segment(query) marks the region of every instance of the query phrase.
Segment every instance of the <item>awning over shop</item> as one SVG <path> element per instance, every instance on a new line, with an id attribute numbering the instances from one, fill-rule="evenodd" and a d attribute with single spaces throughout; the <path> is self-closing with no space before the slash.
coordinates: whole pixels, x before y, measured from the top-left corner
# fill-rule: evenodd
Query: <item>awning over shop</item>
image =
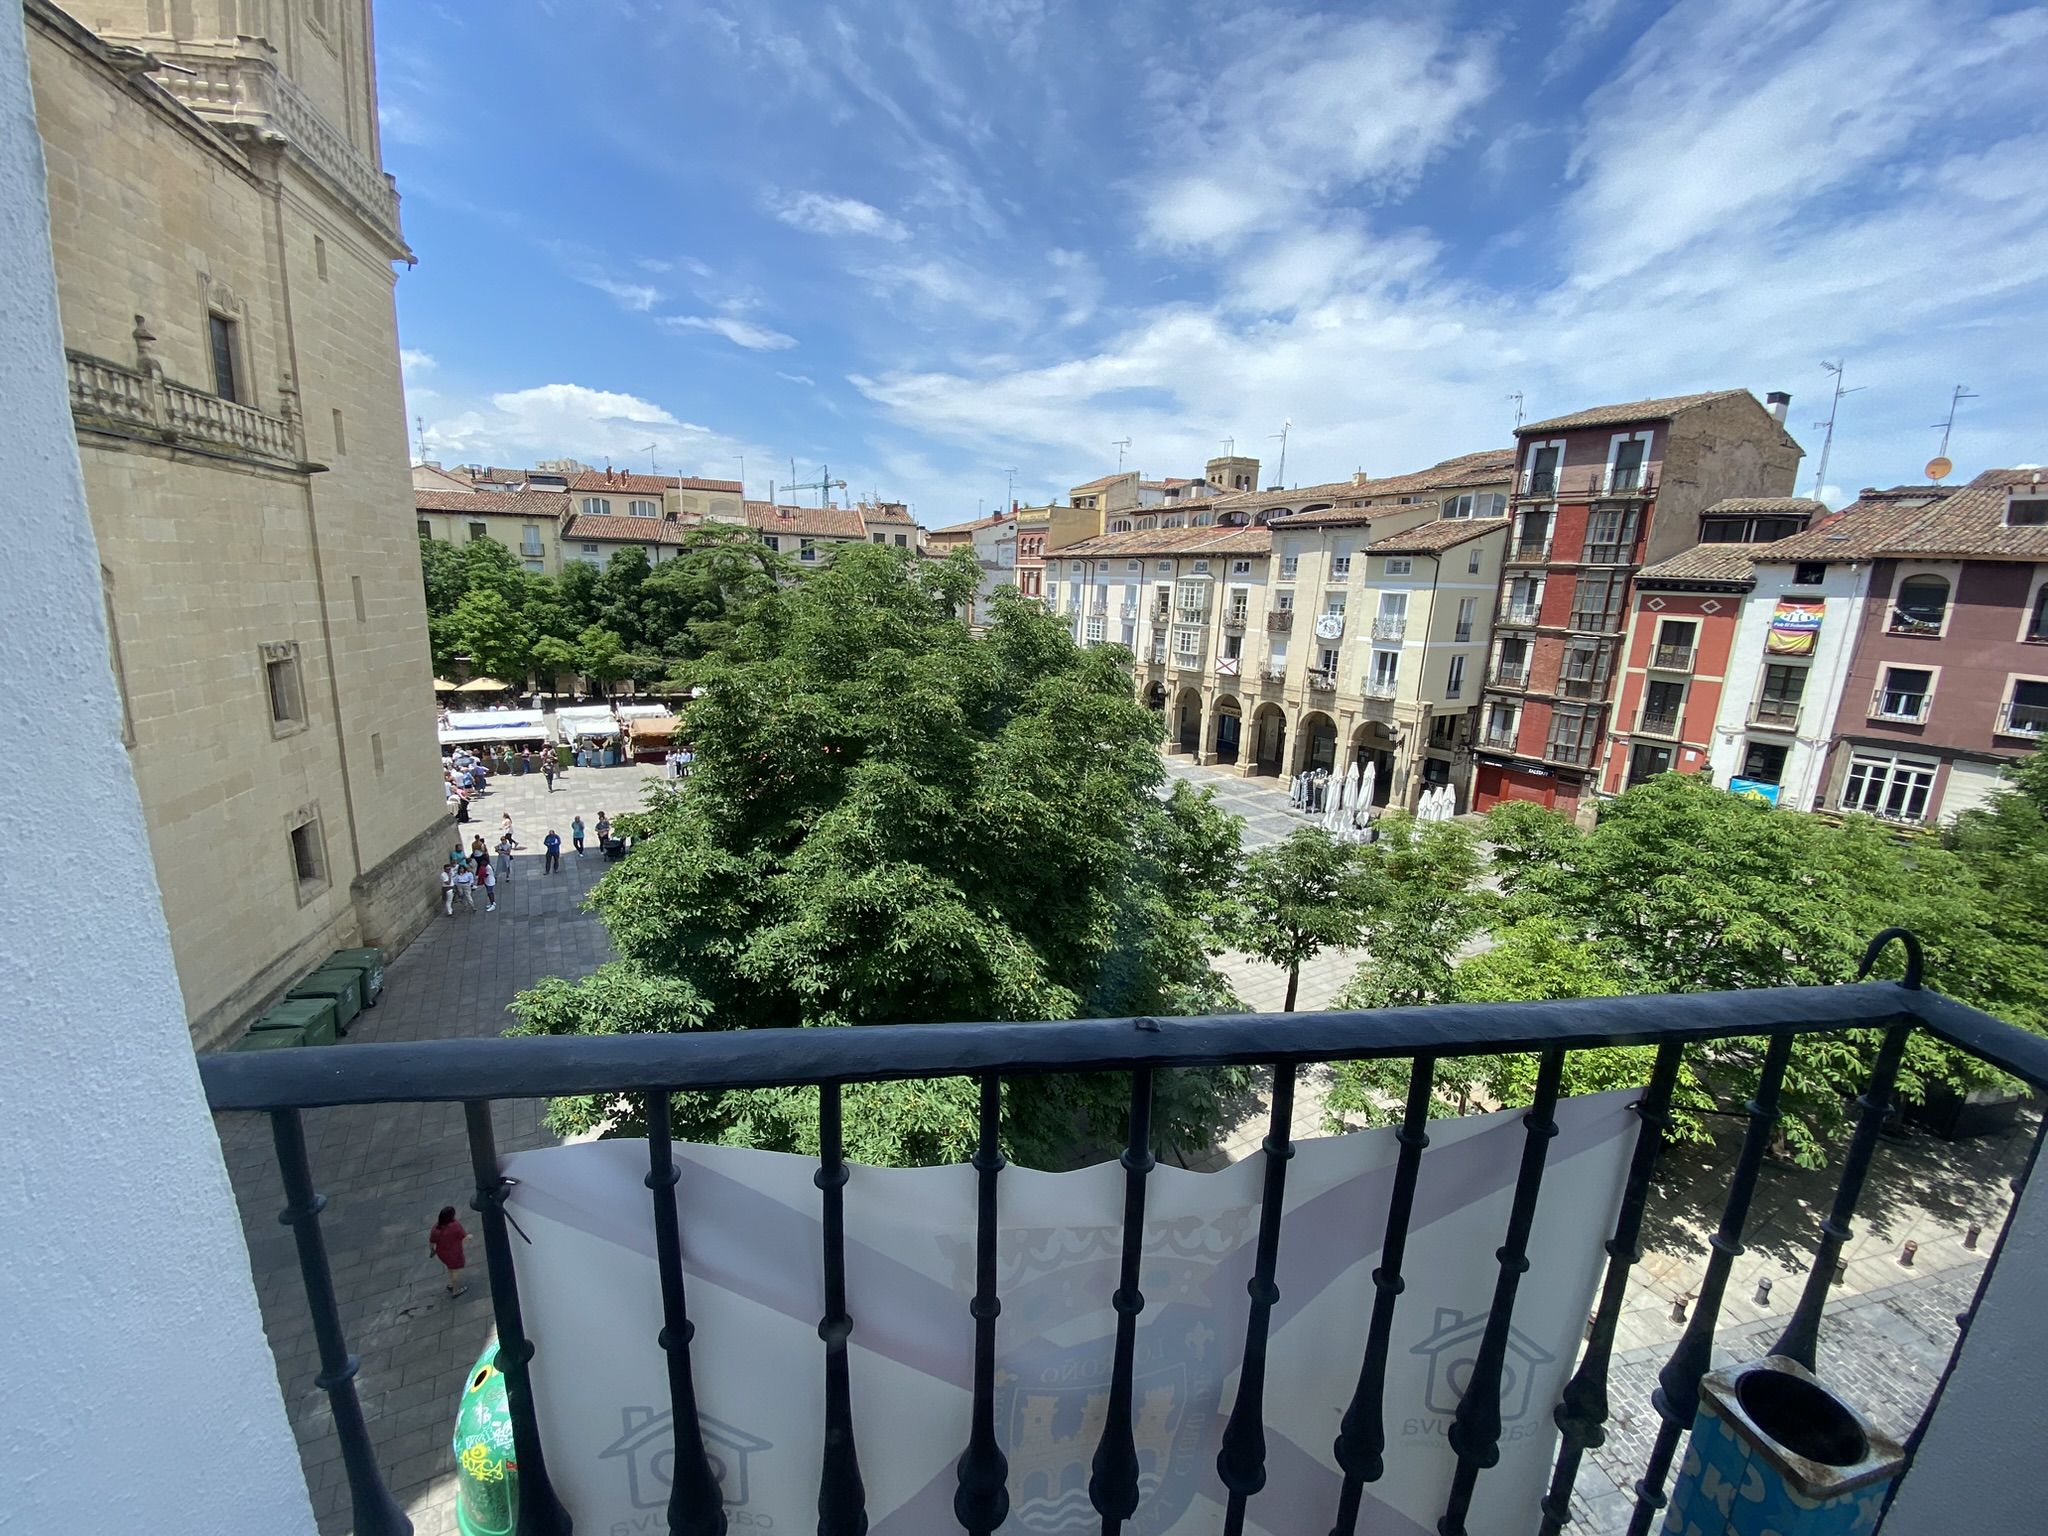
<path id="1" fill-rule="evenodd" d="M 439 741 L 443 746 L 463 744 L 472 745 L 528 741 L 537 743 L 546 739 L 545 715 L 537 711 L 487 710 L 483 711 L 451 712 L 439 732 Z"/>
<path id="2" fill-rule="evenodd" d="M 581 706 L 558 710 L 555 715 L 560 740 L 569 741 L 588 736 L 610 736 L 618 733 L 618 723 L 608 706 Z"/>
<path id="3" fill-rule="evenodd" d="M 628 732 L 635 742 L 668 740 L 674 736 L 679 724 L 675 716 L 663 713 L 656 715 L 637 715 L 626 722 Z"/>

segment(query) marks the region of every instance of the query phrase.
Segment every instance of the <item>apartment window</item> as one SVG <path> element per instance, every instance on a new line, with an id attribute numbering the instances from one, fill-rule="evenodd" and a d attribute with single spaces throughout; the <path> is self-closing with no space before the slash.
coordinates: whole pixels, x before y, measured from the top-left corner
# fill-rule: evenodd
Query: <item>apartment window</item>
<path id="1" fill-rule="evenodd" d="M 907 547 L 907 535 L 898 533 L 900 534 L 895 535 L 894 542 L 897 547 Z"/>
<path id="2" fill-rule="evenodd" d="M 1236 560 L 1231 563 L 1231 574 L 1236 575 L 1248 575 L 1251 570 L 1251 562 L 1247 560 Z"/>
<path id="3" fill-rule="evenodd" d="M 237 361 L 237 327 L 235 322 L 217 313 L 208 313 L 208 328 L 214 393 L 224 401 L 240 401 L 242 397 L 238 382 Z"/>
<path id="4" fill-rule="evenodd" d="M 581 511 L 586 515 L 610 515 L 610 505 L 607 499 L 599 497 L 584 497 L 581 502 Z"/>
<path id="5" fill-rule="evenodd" d="M 1755 718 L 1759 723 L 1791 727 L 1796 724 L 1807 668 L 1803 666 L 1772 664 L 1765 667 L 1756 705 Z"/>
<path id="6" fill-rule="evenodd" d="M 1860 812 L 1890 820 L 1913 822 L 1924 820 L 1937 766 L 1935 762 L 1884 755 L 1856 753 L 1851 758 L 1840 807 L 1844 812 Z"/>
<path id="7" fill-rule="evenodd" d="M 1519 521 L 1511 557 L 1517 561 L 1530 562 L 1545 560 L 1549 557 L 1552 520 L 1552 514 L 1546 510 L 1530 510 L 1524 512 Z"/>
<path id="8" fill-rule="evenodd" d="M 1279 574 L 1280 580 L 1292 580 L 1296 578 L 1299 556 L 1291 553 L 1282 555 Z"/>
<path id="9" fill-rule="evenodd" d="M 1600 696 L 1611 674 L 1614 642 L 1574 639 L 1566 645 L 1560 662 L 1560 691 L 1568 696 L 1586 698 Z"/>
<path id="10" fill-rule="evenodd" d="M 1385 574 L 1389 576 L 1398 576 L 1411 574 L 1413 567 L 1412 558 L 1407 556 L 1390 556 L 1385 559 L 1384 566 Z"/>
<path id="11" fill-rule="evenodd" d="M 1371 654 L 1370 679 L 1375 692 L 1391 693 L 1396 686 L 1399 672 L 1400 651 L 1391 649 L 1374 649 Z"/>
<path id="12" fill-rule="evenodd" d="M 586 561 L 594 563 L 598 561 L 600 556 L 599 546 L 595 543 L 583 543 L 580 548 L 582 558 Z M 774 548 L 774 540 L 770 539 L 769 543 L 770 547 Z"/>
<path id="13" fill-rule="evenodd" d="M 1679 717 L 1685 693 L 1685 684 L 1671 681 L 1652 681 L 1645 688 L 1639 730 L 1653 734 L 1670 736 L 1678 733 Z"/>
<path id="14" fill-rule="evenodd" d="M 1248 618 L 1249 589 L 1242 587 L 1232 587 L 1228 594 L 1228 602 L 1227 617 L 1234 622 L 1242 624 Z"/>
<path id="15" fill-rule="evenodd" d="M 1468 553 L 1468 574 L 1476 574 L 1480 572 L 1482 564 L 1483 553 L 1479 544 L 1475 543 Z"/>
<path id="16" fill-rule="evenodd" d="M 521 553 L 524 558 L 533 559 L 541 557 L 543 552 L 539 527 L 535 524 L 522 525 Z"/>
<path id="17" fill-rule="evenodd" d="M 1561 444 L 1537 447 L 1532 451 L 1527 493 L 1539 496 L 1548 496 L 1555 493 L 1558 471 L 1563 451 Z"/>
<path id="18" fill-rule="evenodd" d="M 1598 737 L 1599 714 L 1597 710 L 1568 705 L 1559 705 L 1554 708 L 1545 755 L 1555 761 L 1571 765 L 1584 766 L 1591 764 Z"/>
<path id="19" fill-rule="evenodd" d="M 1227 659 L 1235 660 L 1241 658 L 1243 647 L 1243 638 L 1241 634 L 1232 633 L 1224 636 L 1222 643 L 1222 656 Z"/>
<path id="20" fill-rule="evenodd" d="M 1447 498 L 1442 504 L 1441 513 L 1442 517 L 1452 519 L 1470 519 L 1474 514 L 1474 497 L 1471 492 Z"/>
<path id="21" fill-rule="evenodd" d="M 779 535 L 764 534 L 760 536 L 764 544 L 770 551 L 779 551 L 780 545 Z M 594 551 L 594 546 L 585 545 L 585 551 Z"/>
<path id="22" fill-rule="evenodd" d="M 1206 574 L 1209 570 L 1209 561 L 1205 560 L 1197 560 L 1192 563 L 1193 572 Z"/>
<path id="23" fill-rule="evenodd" d="M 1636 536 L 1637 514 L 1633 508 L 1596 511 L 1590 514 L 1582 557 L 1585 562 L 1611 564 L 1626 563 L 1631 557 Z"/>
<path id="24" fill-rule="evenodd" d="M 1920 575 L 1907 578 L 1898 585 L 1890 628 L 1892 632 L 1919 635 L 1939 635 L 1942 629 L 1950 595 L 1949 581 L 1938 575 Z"/>
<path id="25" fill-rule="evenodd" d="M 1179 513 L 1165 517 L 1162 521 L 1162 527 L 1169 529 L 1183 527 L 1185 520 Z"/>
<path id="26" fill-rule="evenodd" d="M 1289 612 L 1293 611 L 1295 594 L 1291 591 L 1284 590 L 1274 593 L 1274 606 L 1276 611 Z"/>
<path id="27" fill-rule="evenodd" d="M 1883 677 L 1873 701 L 1873 715 L 1879 718 L 1915 722 L 1923 721 L 1930 705 L 1934 678 L 1934 669 L 1890 666 L 1883 669 Z"/>
<path id="28" fill-rule="evenodd" d="M 425 517 L 417 520 L 418 536 L 423 539 L 427 539 L 433 536 L 430 522 Z"/>
<path id="29" fill-rule="evenodd" d="M 1516 742 L 1519 714 L 1519 707 L 1511 703 L 1496 702 L 1489 705 L 1485 714 L 1482 730 L 1482 743 L 1498 748 L 1513 748 Z"/>
<path id="30" fill-rule="evenodd" d="M 479 541 L 488 537 L 487 525 L 479 521 L 474 521 L 467 524 L 468 537 L 471 542 Z"/>
<path id="31" fill-rule="evenodd" d="M 361 575 L 352 575 L 350 579 L 352 604 L 357 623 L 366 622 L 366 606 Z"/>
<path id="32" fill-rule="evenodd" d="M 1340 616 L 1346 611 L 1347 595 L 1339 591 L 1328 591 L 1324 594 L 1323 613 Z"/>
<path id="33" fill-rule="evenodd" d="M 1614 491 L 1634 490 L 1640 485 L 1648 443 L 1640 438 L 1631 438 L 1618 444 L 1615 451 L 1609 479 L 1609 489 Z"/>
<path id="34" fill-rule="evenodd" d="M 1449 748 L 1454 745 L 1457 739 L 1461 716 L 1455 713 L 1433 715 L 1430 722 L 1429 741 L 1432 746 Z"/>
<path id="35" fill-rule="evenodd" d="M 1105 618 L 1098 612 L 1089 616 L 1085 623 L 1085 639 L 1088 644 L 1100 644 L 1105 638 Z"/>
<path id="36" fill-rule="evenodd" d="M 1507 621 L 1521 623 L 1535 623 L 1542 607 L 1544 586 L 1541 578 L 1515 577 L 1506 584 L 1502 618 Z"/>
<path id="37" fill-rule="evenodd" d="M 1530 641 L 1522 638 L 1503 638 L 1499 643 L 1496 657 L 1494 679 L 1497 684 L 1516 686 L 1526 686 L 1529 674 Z"/>
<path id="38" fill-rule="evenodd" d="M 1127 518 L 1118 518 L 1110 521 L 1107 531 L 1111 533 L 1127 533 L 1132 531 L 1132 521 Z"/>
<path id="39" fill-rule="evenodd" d="M 1332 563 L 1332 577 L 1339 580 L 1348 579 L 1350 574 L 1352 557 L 1347 553 L 1334 556 Z"/>
<path id="40" fill-rule="evenodd" d="M 1142 569 L 1142 562 L 1135 560 L 1127 561 L 1126 568 L 1127 574 L 1134 574 L 1141 573 Z"/>
<path id="41" fill-rule="evenodd" d="M 300 815 L 305 818 L 290 828 L 289 845 L 296 884 L 302 901 L 308 896 L 315 893 L 326 884 L 324 848 L 318 816 L 301 810 Z"/>
<path id="42" fill-rule="evenodd" d="M 1318 671 L 1326 677 L 1334 678 L 1339 668 L 1339 653 L 1334 647 L 1322 647 L 1319 654 Z"/>
<path id="43" fill-rule="evenodd" d="M 1576 629 L 1606 631 L 1619 627 L 1620 607 L 1627 583 L 1626 577 L 1608 573 L 1582 573 L 1576 584 L 1570 620 L 1571 627 Z"/>
<path id="44" fill-rule="evenodd" d="M 1467 597 L 1460 600 L 1458 608 L 1453 640 L 1460 642 L 1472 640 L 1476 617 L 1477 597 Z"/>
<path id="45" fill-rule="evenodd" d="M 808 538 L 799 538 L 799 561 L 804 562 L 814 562 L 816 558 L 815 540 Z"/>
<path id="46" fill-rule="evenodd" d="M 299 668 L 297 643 L 264 644 L 261 651 L 270 716 L 274 735 L 282 736 L 305 726 L 307 720 Z"/>
<path id="47" fill-rule="evenodd" d="M 1690 670 L 1694 660 L 1694 645 L 1697 627 L 1693 622 L 1681 620 L 1664 620 L 1659 623 L 1651 658 L 1651 666 L 1676 670 Z"/>
<path id="48" fill-rule="evenodd" d="M 1155 569 L 1161 573 L 1171 573 L 1173 570 L 1173 562 L 1169 560 L 1161 560 L 1156 563 Z"/>
<path id="49" fill-rule="evenodd" d="M 1193 657 L 1197 652 L 1199 640 L 1199 633 L 1196 629 L 1184 627 L 1174 630 L 1174 648 L 1176 655 L 1183 657 Z"/>
<path id="50" fill-rule="evenodd" d="M 1782 784 L 1788 749 L 1780 744 L 1753 742 L 1747 745 L 1739 777 L 1759 783 L 1770 784 Z"/>
<path id="51" fill-rule="evenodd" d="M 2037 739 L 2048 733 L 2048 680 L 2014 678 L 2012 682 L 2010 694 L 2001 711 L 1999 729 L 2005 734 Z"/>
<path id="52" fill-rule="evenodd" d="M 1827 567 L 1824 562 L 1803 562 L 1795 565 L 1792 582 L 1796 586 L 1818 586 L 1824 582 Z"/>
<path id="53" fill-rule="evenodd" d="M 1451 656 L 1447 677 L 1445 692 L 1446 698 L 1452 699 L 1461 698 L 1466 668 L 1466 657 L 1460 654 Z"/>
<path id="54" fill-rule="evenodd" d="M 327 248 L 323 238 L 316 236 L 314 240 L 314 248 L 316 271 L 319 279 L 325 281 L 329 279 Z"/>
<path id="55" fill-rule="evenodd" d="M 2040 494 L 2040 488 L 2036 486 L 2033 494 L 2024 494 L 2019 488 L 2009 491 L 2005 521 L 2007 526 L 2015 527 L 2048 525 L 2048 495 Z"/>

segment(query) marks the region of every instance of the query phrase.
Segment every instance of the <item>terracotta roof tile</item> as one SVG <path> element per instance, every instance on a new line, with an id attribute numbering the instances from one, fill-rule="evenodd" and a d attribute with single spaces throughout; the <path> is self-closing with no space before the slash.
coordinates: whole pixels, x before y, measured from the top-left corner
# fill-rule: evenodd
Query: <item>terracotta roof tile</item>
<path id="1" fill-rule="evenodd" d="M 564 521 L 560 536 L 563 541 L 574 540 L 676 545 L 681 543 L 686 529 L 683 525 L 660 518 L 573 513 Z"/>
<path id="2" fill-rule="evenodd" d="M 562 515 L 569 506 L 560 492 L 536 491 L 501 492 L 497 491 L 441 491 L 416 489 L 414 493 L 416 509 L 420 511 L 475 513 L 494 513 L 552 520 Z"/>
<path id="3" fill-rule="evenodd" d="M 1824 503 L 1807 498 L 1791 497 L 1726 498 L 1705 508 L 1702 515 L 1766 514 L 1789 515 L 1804 515 L 1816 518 L 1827 515 L 1828 509 Z"/>
<path id="4" fill-rule="evenodd" d="M 928 536 L 935 537 L 954 535 L 967 535 L 994 527 L 999 524 L 1012 519 L 1015 514 L 999 513 L 977 519 L 946 526 L 932 530 Z"/>
<path id="5" fill-rule="evenodd" d="M 1639 587 L 1654 587 L 1663 582 L 1682 582 L 1753 583 L 1755 559 L 1760 552 L 1773 547 L 1770 543 L 1702 543 L 1640 571 L 1635 581 Z"/>
<path id="6" fill-rule="evenodd" d="M 1749 394 L 1747 390 L 1736 389 L 1705 392 L 1595 407 L 1524 425 L 1516 430 L 1519 436 L 1540 433 L 1668 419 L 1685 411 L 1720 400 Z"/>
<path id="7" fill-rule="evenodd" d="M 1184 555 L 1225 554 L 1257 557 L 1271 552 L 1271 530 L 1262 526 L 1211 526 L 1191 528 L 1158 529 L 1096 536 L 1056 550 L 1046 551 L 1046 559 L 1081 558 L 1087 559 L 1129 555 Z"/>
<path id="8" fill-rule="evenodd" d="M 867 532 L 860 510 L 856 508 L 828 507 L 806 507 L 749 500 L 744 504 L 748 526 L 761 533 L 819 538 L 831 538 L 866 541 Z"/>
<path id="9" fill-rule="evenodd" d="M 1939 555 L 2048 561 L 2048 525 L 2034 524 L 2010 527 L 2005 524 L 2009 489 L 2032 486 L 2040 495 L 2048 496 L 2048 476 L 2037 470 L 1991 469 L 1934 505 L 1884 544 L 1881 554 L 1918 556 Z"/>
<path id="10" fill-rule="evenodd" d="M 1854 503 L 1818 520 L 1802 532 L 1764 547 L 1755 558 L 1770 563 L 1875 559 L 1889 543 L 1919 520 L 1930 506 L 1941 499 L 1940 491 L 1931 489 L 1924 497 L 1904 497 L 1889 492 L 1867 493 Z"/>
<path id="11" fill-rule="evenodd" d="M 1082 491 L 1103 488 L 1122 480 L 1128 476 L 1136 477 L 1138 471 L 1123 471 L 1103 476 L 1070 488 L 1076 491 Z"/>
<path id="12" fill-rule="evenodd" d="M 1436 554 L 1493 532 L 1506 530 L 1511 522 L 1508 518 L 1440 518 L 1417 525 L 1413 528 L 1369 542 L 1365 547 L 1367 551 L 1382 554 Z"/>
<path id="13" fill-rule="evenodd" d="M 1287 496 L 1299 501 L 1330 498 L 1337 504 L 1321 511 L 1298 513 L 1276 520 L 1283 527 L 1311 527 L 1370 521 L 1371 511 L 1360 504 L 1408 494 L 1413 495 L 1507 482 L 1513 473 L 1514 449 L 1500 448 L 1461 455 L 1416 472 L 1356 482 L 1348 481 L 1291 493 L 1259 492 L 1255 498 L 1243 496 L 1225 498 L 1216 504 L 1223 511 L 1247 505 L 1285 505 Z"/>

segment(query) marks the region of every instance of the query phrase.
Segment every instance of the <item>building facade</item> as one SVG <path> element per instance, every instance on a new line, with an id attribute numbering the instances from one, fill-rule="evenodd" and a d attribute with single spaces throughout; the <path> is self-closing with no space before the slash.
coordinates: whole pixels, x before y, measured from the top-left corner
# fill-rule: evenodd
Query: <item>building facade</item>
<path id="1" fill-rule="evenodd" d="M 869 542 L 868 527 L 860 508 L 806 507 L 748 500 L 745 504 L 747 524 L 769 548 L 783 554 L 803 568 L 828 560 L 834 548 L 844 544 Z"/>
<path id="2" fill-rule="evenodd" d="M 337 946 L 403 943 L 428 919 L 443 833 L 422 586 L 407 496 L 407 458 L 391 263 L 411 257 L 398 230 L 396 193 L 381 169 L 367 0 L 263 11 L 264 32 L 212 26 L 217 12 L 118 0 L 93 6 L 97 35 L 45 0 L 25 6 L 36 114 L 47 166 L 59 299 L 82 466 L 99 548 L 116 679 L 193 1039 L 215 1046 Z M 138 49 L 162 63 L 138 69 Z"/>
<path id="3" fill-rule="evenodd" d="M 923 547 L 923 531 L 912 517 L 906 505 L 900 502 L 863 502 L 858 507 L 870 543 L 915 551 Z"/>
<path id="4" fill-rule="evenodd" d="M 986 622 L 991 601 L 999 588 L 1017 585 L 1018 516 L 1013 512 L 1003 512 L 933 530 L 926 537 L 927 552 L 941 559 L 956 548 L 970 549 L 982 574 L 967 617 L 972 625 Z"/>
<path id="5" fill-rule="evenodd" d="M 1604 747 L 1613 722 L 1616 658 L 1629 617 L 1634 574 L 1694 544 L 1700 514 L 1714 502 L 1733 497 L 1789 497 L 1802 452 L 1782 424 L 1789 397 L 1773 394 L 1769 408 L 1744 389 L 1598 407 L 1519 428 L 1508 548 L 1496 615 L 1496 637 L 1479 729 L 1474 806 L 1482 810 L 1507 799 L 1527 799 L 1571 813 L 1597 789 Z"/>
<path id="6" fill-rule="evenodd" d="M 1020 593 L 1029 597 L 1040 598 L 1044 597 L 1045 553 L 1050 532 L 1053 508 L 1046 507 L 1016 507 L 1016 578 Z"/>
<path id="7" fill-rule="evenodd" d="M 561 533 L 567 501 L 562 493 L 541 491 L 450 491 L 418 489 L 416 480 L 414 498 L 418 536 L 460 544 L 488 538 L 506 547 L 528 572 L 558 574 L 563 559 Z"/>

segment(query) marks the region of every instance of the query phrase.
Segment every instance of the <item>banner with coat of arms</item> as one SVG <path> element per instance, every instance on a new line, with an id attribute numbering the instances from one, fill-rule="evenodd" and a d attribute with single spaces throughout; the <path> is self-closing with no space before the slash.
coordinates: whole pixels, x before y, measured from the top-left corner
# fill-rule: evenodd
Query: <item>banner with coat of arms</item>
<path id="1" fill-rule="evenodd" d="M 644 1141 L 618 1139 L 507 1156 L 515 1254 L 542 1435 L 555 1488 L 580 1531 L 662 1533 L 672 1471 L 669 1403 Z M 734 1531 L 814 1529 L 823 1431 L 819 1196 L 808 1157 L 712 1146 L 678 1146 L 679 1202 L 700 1418 Z M 855 1432 L 873 1536 L 935 1536 L 954 1529 L 955 1463 L 969 1436 L 976 1175 L 965 1166 L 901 1170 L 853 1166 L 844 1196 Z M 996 1418 L 1009 1466 L 1010 1532 L 1046 1536 L 1099 1531 L 1086 1491 L 1110 1388 L 1124 1177 L 1114 1162 L 1060 1175 L 1010 1168 L 1001 1173 Z M 1213 1173 L 1161 1165 L 1149 1176 L 1133 1403 L 1143 1499 L 1128 1536 L 1185 1536 L 1217 1530 L 1224 1496 L 1214 1463 L 1238 1382 L 1264 1170 L 1259 1156 Z M 1329 1529 L 1340 1485 L 1331 1446 L 1359 1373 L 1397 1148 L 1391 1128 L 1299 1142 L 1288 1170 L 1265 1398 L 1268 1484 L 1250 1503 L 1247 1530 L 1285 1536 Z M 1456 1464 L 1445 1437 L 1484 1327 L 1525 1133 L 1520 1110 L 1432 1123 L 1418 1182 L 1386 1382 L 1386 1476 L 1368 1489 L 1363 1529 L 1419 1536 L 1435 1529 Z M 1500 1462 L 1479 1478 L 1473 1530 L 1530 1529 L 1557 1445 L 1551 1410 L 1573 1364 L 1605 1255 L 1637 1126 L 1627 1091 L 1562 1101 L 1513 1322 L 1502 1388 Z"/>

